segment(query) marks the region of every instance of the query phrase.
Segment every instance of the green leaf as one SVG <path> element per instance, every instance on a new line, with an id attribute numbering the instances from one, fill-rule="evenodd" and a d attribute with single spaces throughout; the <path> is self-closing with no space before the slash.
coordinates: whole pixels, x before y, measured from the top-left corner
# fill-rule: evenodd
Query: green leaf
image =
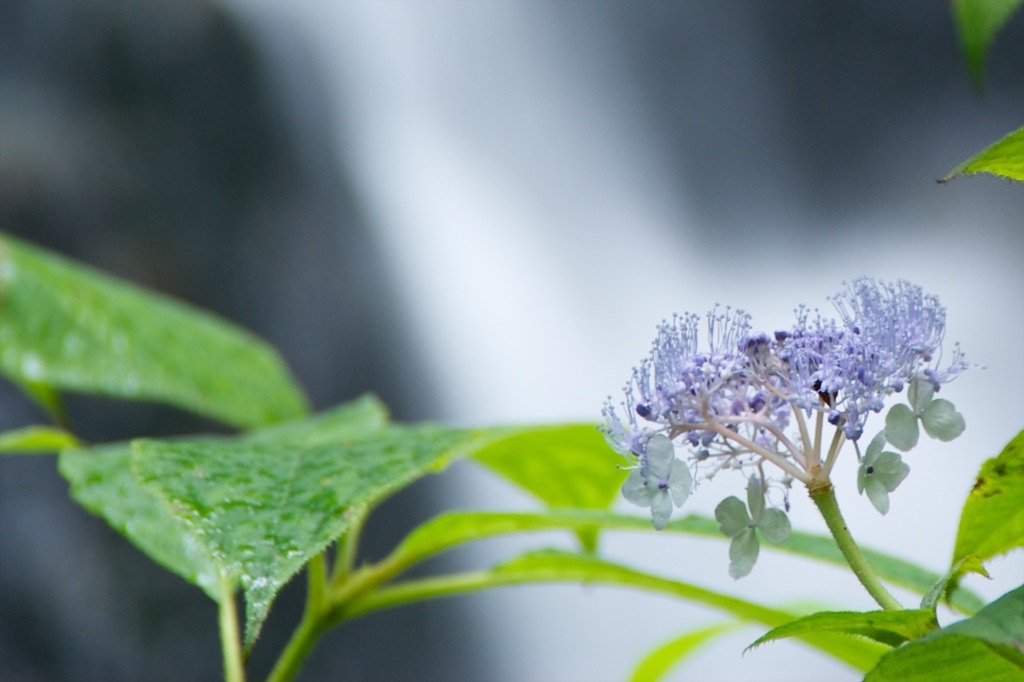
<path id="1" fill-rule="evenodd" d="M 892 406 L 886 415 L 886 425 L 883 438 L 898 449 L 905 452 L 916 446 L 919 438 L 919 430 L 917 422 L 917 417 L 908 405 L 901 403 Z"/>
<path id="2" fill-rule="evenodd" d="M 996 142 L 978 154 L 959 165 L 947 174 L 941 181 L 947 182 L 961 175 L 971 175 L 983 172 L 1013 180 L 1024 182 L 1024 126 Z"/>
<path id="3" fill-rule="evenodd" d="M 1014 662 L 1013 652 L 970 637 L 950 635 L 937 642 L 911 642 L 883 657 L 864 679 L 865 682 L 935 682 L 938 678 L 943 682 L 1020 682 L 1023 674 L 1021 665 Z M 936 671 L 941 671 L 941 677 L 936 678 Z"/>
<path id="4" fill-rule="evenodd" d="M 954 623 L 931 635 L 931 640 L 950 634 L 970 636 L 983 640 L 991 644 L 1004 645 L 1024 654 L 1024 585 L 1009 592 L 981 609 L 975 616 Z"/>
<path id="5" fill-rule="evenodd" d="M 931 402 L 925 409 L 921 416 L 922 425 L 929 436 L 945 442 L 953 440 L 961 435 L 965 429 L 965 421 L 963 417 L 955 408 L 951 402 L 943 399 L 939 399 Z"/>
<path id="6" fill-rule="evenodd" d="M 508 437 L 497 441 L 474 454 L 475 460 L 531 494 L 549 506 L 594 509 L 607 509 L 618 497 L 628 472 L 621 469 L 621 456 L 614 452 L 594 425 L 560 425 L 547 427 L 519 429 Z M 582 528 L 578 533 L 582 546 L 593 552 L 597 545 L 597 531 L 592 528 Z"/>
<path id="7" fill-rule="evenodd" d="M 941 670 L 941 679 L 945 682 L 974 682 L 978 680 L 989 682 L 1017 682 L 1024 677 L 1024 586 L 1005 595 L 982 609 L 973 617 L 932 632 L 885 655 L 865 678 L 866 682 L 929 682 L 936 679 L 936 671 Z"/>
<path id="8" fill-rule="evenodd" d="M 73 447 L 78 445 L 77 439 L 71 434 L 63 430 L 50 427 L 36 426 L 30 426 L 0 433 L 0 453 L 48 453 L 57 452 L 66 447 Z"/>
<path id="9" fill-rule="evenodd" d="M 969 495 L 962 512 L 953 555 L 954 563 L 969 555 L 976 555 L 984 560 L 1016 548 L 1024 547 L 1024 444 L 1024 431 L 1020 431 L 1005 447 L 999 455 L 986 461 L 981 468 L 975 484 Z"/>
<path id="10" fill-rule="evenodd" d="M 202 589 L 217 602 L 220 598 L 217 567 L 211 555 L 181 521 L 173 515 L 165 504 L 137 479 L 132 470 L 130 443 L 92 448 L 64 448 L 58 459 L 59 471 L 69 483 L 72 497 L 85 508 L 99 515 L 152 559 Z"/>
<path id="11" fill-rule="evenodd" d="M 607 444 L 602 436 L 593 425 L 563 425 L 549 427 L 529 428 L 496 441 L 473 454 L 474 459 L 532 494 L 549 506 L 597 509 L 606 509 L 616 500 L 627 473 L 617 467 L 623 461 Z"/>
<path id="12" fill-rule="evenodd" d="M 276 352 L 263 341 L 211 315 L 159 295 L 151 293 L 0 234 L 0 372 L 16 382 L 41 384 L 60 389 L 124 398 L 163 402 L 244 428 L 302 416 L 306 409 L 305 399 Z"/>
<path id="13" fill-rule="evenodd" d="M 651 526 L 648 518 L 596 510 L 566 509 L 552 509 L 537 513 L 517 512 L 449 512 L 428 520 L 412 531 L 386 561 L 389 565 L 388 577 L 392 577 L 423 559 L 462 543 L 503 534 L 522 532 L 536 532 L 559 528 L 574 530 L 583 527 L 597 527 L 606 530 L 650 532 Z M 926 593 L 940 577 L 936 574 L 901 559 L 867 548 L 861 548 L 864 554 L 881 578 L 921 594 Z M 831 537 L 794 531 L 782 544 L 773 547 L 795 555 L 845 567 L 845 560 Z M 701 537 L 720 538 L 719 524 L 714 520 L 696 515 L 690 515 L 669 523 L 663 532 L 679 533 Z M 952 594 L 951 605 L 962 612 L 974 613 L 984 605 L 980 597 L 964 588 L 959 588 Z"/>
<path id="14" fill-rule="evenodd" d="M 954 0 L 953 6 L 954 20 L 964 56 L 973 80 L 978 88 L 984 83 L 985 61 L 988 50 L 996 34 L 1019 7 L 1023 0 Z"/>
<path id="15" fill-rule="evenodd" d="M 793 620 L 793 614 L 740 599 L 683 582 L 671 580 L 641 572 L 588 555 L 551 551 L 529 553 L 490 570 L 413 580 L 381 588 L 358 597 L 344 606 L 338 618 L 349 619 L 375 611 L 429 598 L 446 597 L 500 586 L 543 582 L 594 583 L 636 588 L 665 594 L 707 605 L 744 620 L 759 622 L 772 627 Z M 807 633 L 800 636 L 804 641 L 861 670 L 870 668 L 884 649 L 873 643 L 838 637 L 829 633 Z"/>
<path id="16" fill-rule="evenodd" d="M 52 387 L 44 383 L 9 377 L 14 384 L 29 398 L 57 425 L 66 427 L 68 423 L 68 417 L 62 395 Z M 0 280 L 0 316 L 2 316 L 3 308 L 3 291 L 2 280 Z"/>
<path id="17" fill-rule="evenodd" d="M 970 555 L 954 563 L 951 568 L 923 597 L 920 608 L 934 611 L 939 601 L 956 583 L 960 576 L 968 572 L 976 573 L 984 576 L 989 577 L 980 559 L 974 555 Z"/>
<path id="18" fill-rule="evenodd" d="M 133 442 L 133 463 L 142 481 L 155 490 L 230 578 L 240 584 L 246 595 L 246 648 L 252 647 L 276 593 L 306 562 L 349 528 L 354 514 L 432 470 L 442 469 L 455 454 L 464 454 L 482 443 L 482 433 L 430 425 L 380 428 L 380 424 L 354 421 L 348 412 L 363 413 L 364 401 L 327 415 L 238 438 Z"/>
<path id="19" fill-rule="evenodd" d="M 920 637 L 937 628 L 938 624 L 933 611 L 926 609 L 917 610 L 854 612 L 820 612 L 803 617 L 771 630 L 747 647 L 747 651 L 769 641 L 814 632 L 833 632 L 866 637 L 891 647 L 898 646 L 908 640 Z"/>
<path id="20" fill-rule="evenodd" d="M 655 682 L 665 676 L 670 670 L 696 651 L 716 638 L 741 627 L 741 623 L 723 623 L 686 633 L 664 644 L 648 654 L 640 663 L 634 671 L 631 678 L 631 682 Z"/>

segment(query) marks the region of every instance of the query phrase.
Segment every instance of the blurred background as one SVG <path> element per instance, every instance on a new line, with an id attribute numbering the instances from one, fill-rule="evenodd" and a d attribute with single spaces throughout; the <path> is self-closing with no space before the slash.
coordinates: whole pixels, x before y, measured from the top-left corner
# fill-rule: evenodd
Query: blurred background
<path id="1" fill-rule="evenodd" d="M 269 339 L 282 352 L 319 409 L 371 390 L 382 396 L 397 417 L 474 424 L 597 420 L 605 396 L 617 395 L 665 316 L 726 302 L 746 309 L 765 330 L 787 324 L 799 302 L 828 311 L 826 296 L 857 275 L 911 279 L 942 298 L 948 309 L 948 335 L 980 366 L 943 390 L 966 416 L 968 432 L 954 444 L 927 444 L 906 457 L 912 469 L 884 519 L 856 492 L 852 456 L 838 468 L 838 496 L 857 539 L 941 570 L 948 564 L 960 508 L 978 467 L 1020 429 L 1024 413 L 1024 189 L 985 175 L 938 186 L 936 178 L 1023 122 L 1024 15 L 1014 17 L 994 42 L 984 93 L 972 92 L 945 2 L 811 2 L 169 2 L 8 0 L 0 5 L 0 229 L 219 313 Z M 73 505 L 50 457 L 0 458 L 0 680 L 216 680 L 221 674 L 214 605 L 202 593 L 153 564 L 93 516 Z M 375 615 L 327 635 L 309 661 L 304 680 L 623 680 L 644 653 L 671 637 L 724 619 L 713 611 L 672 600 L 595 587 L 515 588 Z M 607 555 L 647 570 L 766 601 L 871 608 L 851 575 L 764 553 L 750 578 L 729 580 L 725 543 L 653 536 L 609 536 Z M 465 462 L 392 498 L 371 520 L 365 556 L 379 556 L 420 519 L 447 507 L 528 508 L 534 503 Z M 676 671 L 676 679 L 843 680 L 854 673 L 793 643 L 779 643 L 738 655 L 759 633 L 754 627 L 722 640 Z M 89 441 L 218 429 L 215 425 L 167 408 L 76 398 L 70 404 L 77 431 Z M 279 599 L 252 659 L 252 678 L 261 680 L 299 617 L 304 587 L 300 578 Z M 967 583 L 991 599 L 1020 583 L 1024 564 L 1019 554 L 990 563 L 993 580 Z M 43 416 L 4 382 L 0 387 L 0 430 L 41 421 Z M 530 544 L 520 538 L 455 553 L 448 568 L 488 565 Z M 688 510 L 706 513 L 744 482 L 720 477 L 692 495 Z M 796 492 L 791 517 L 797 528 L 825 531 L 808 501 Z"/>

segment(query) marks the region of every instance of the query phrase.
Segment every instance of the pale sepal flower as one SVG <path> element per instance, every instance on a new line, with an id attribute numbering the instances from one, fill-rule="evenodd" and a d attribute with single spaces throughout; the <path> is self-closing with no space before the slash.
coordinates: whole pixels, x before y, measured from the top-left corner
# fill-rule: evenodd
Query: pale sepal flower
<path id="1" fill-rule="evenodd" d="M 651 508 L 653 525 L 658 530 L 664 529 L 671 517 L 673 505 L 677 507 L 681 506 L 689 496 L 692 485 L 692 476 L 686 463 L 675 457 L 675 449 L 670 438 L 660 434 L 653 437 L 647 445 L 645 453 L 641 456 L 639 465 L 633 469 L 622 486 L 622 493 L 626 500 L 638 506 Z"/>

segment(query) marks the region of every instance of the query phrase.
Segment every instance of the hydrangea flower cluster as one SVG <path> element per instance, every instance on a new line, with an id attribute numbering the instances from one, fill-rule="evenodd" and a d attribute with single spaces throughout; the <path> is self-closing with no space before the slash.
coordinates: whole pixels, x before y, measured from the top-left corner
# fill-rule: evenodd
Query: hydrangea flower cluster
<path id="1" fill-rule="evenodd" d="M 809 486 L 825 483 L 844 441 L 859 441 L 869 416 L 882 410 L 887 399 L 911 384 L 925 386 L 929 395 L 969 366 L 957 347 L 949 363 L 942 365 L 941 350 L 945 329 L 945 311 L 937 298 L 905 280 L 891 283 L 859 277 L 831 298 L 839 317 L 831 320 L 800 306 L 793 327 L 770 334 L 755 331 L 746 312 L 718 307 L 706 315 L 706 341 L 700 344 L 701 317 L 689 313 L 660 324 L 650 354 L 634 369 L 621 404 L 604 403 L 602 430 L 611 446 L 630 460 L 632 472 L 623 490 L 628 500 L 652 508 L 655 528 L 664 527 L 671 513 L 670 497 L 679 506 L 691 487 L 691 470 L 710 476 L 725 468 L 757 473 L 766 486 L 762 464 L 767 461 L 783 470 L 782 482 L 786 487 L 795 479 Z M 665 440 L 690 453 L 689 463 L 666 457 Z M 823 461 L 823 430 L 835 427 Z"/>

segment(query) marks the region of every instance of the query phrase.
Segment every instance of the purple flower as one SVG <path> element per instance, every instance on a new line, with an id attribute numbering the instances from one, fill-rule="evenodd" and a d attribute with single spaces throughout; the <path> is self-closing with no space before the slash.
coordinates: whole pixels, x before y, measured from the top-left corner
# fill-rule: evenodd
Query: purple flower
<path id="1" fill-rule="evenodd" d="M 716 308 L 706 316 L 706 338 L 700 343 L 701 317 L 689 313 L 661 323 L 649 355 L 635 368 L 625 390 L 625 400 L 616 407 L 610 399 L 604 404 L 602 432 L 616 450 L 638 465 L 623 491 L 629 501 L 653 508 L 656 524 L 666 522 L 672 508 L 665 493 L 656 498 L 650 484 L 670 462 L 664 457 L 674 444 L 690 450 L 697 467 L 711 468 L 709 475 L 721 469 L 750 469 L 767 460 L 783 469 L 787 477 L 809 482 L 822 473 L 822 453 L 812 449 L 820 440 L 811 438 L 810 416 L 839 428 L 848 440 L 860 439 L 869 415 L 881 411 L 887 398 L 914 381 L 924 381 L 936 390 L 969 366 L 957 347 L 949 364 L 941 364 L 941 347 L 945 331 L 945 310 L 934 296 L 903 280 L 891 284 L 860 277 L 831 299 L 840 317 L 830 320 L 803 307 L 797 308 L 795 325 L 771 335 L 751 330 L 750 316 L 739 310 Z M 826 475 L 836 452 L 830 452 Z M 652 446 L 659 456 L 650 458 Z"/>

